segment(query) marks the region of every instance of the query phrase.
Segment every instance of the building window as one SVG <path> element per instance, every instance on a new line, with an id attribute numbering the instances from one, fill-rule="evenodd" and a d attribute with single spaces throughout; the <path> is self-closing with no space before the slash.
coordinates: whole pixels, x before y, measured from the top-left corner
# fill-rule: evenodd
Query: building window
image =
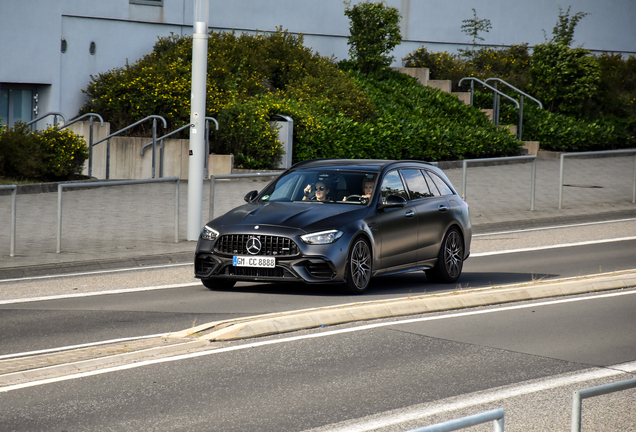
<path id="1" fill-rule="evenodd" d="M 154 6 L 158 6 L 162 7 L 163 5 L 163 0 L 129 0 L 130 5 L 131 4 L 146 5 Z"/>

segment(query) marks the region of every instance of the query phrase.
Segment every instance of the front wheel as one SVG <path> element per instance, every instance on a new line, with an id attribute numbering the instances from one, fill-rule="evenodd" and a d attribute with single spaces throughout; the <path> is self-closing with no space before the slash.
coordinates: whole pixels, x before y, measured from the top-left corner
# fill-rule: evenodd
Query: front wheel
<path id="1" fill-rule="evenodd" d="M 215 279 L 200 279 L 203 285 L 210 290 L 226 290 L 230 289 L 235 285 L 235 281 L 226 279 L 219 279 L 213 278 Z"/>
<path id="2" fill-rule="evenodd" d="M 361 294 L 368 288 L 371 277 L 371 271 L 372 255 L 370 247 L 367 241 L 360 237 L 355 240 L 350 250 L 346 269 L 347 281 L 346 280 L 347 291 L 352 294 Z"/>
<path id="3" fill-rule="evenodd" d="M 426 275 L 430 282 L 453 283 L 457 281 L 461 274 L 463 266 L 464 249 L 462 237 L 457 228 L 451 228 L 446 234 L 442 242 L 438 257 L 438 262 L 434 268 L 426 271 Z"/>

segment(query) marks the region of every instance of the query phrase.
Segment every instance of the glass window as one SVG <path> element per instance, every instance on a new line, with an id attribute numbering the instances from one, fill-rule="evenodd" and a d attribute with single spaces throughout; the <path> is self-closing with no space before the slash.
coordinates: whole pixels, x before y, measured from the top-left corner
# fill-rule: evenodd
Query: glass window
<path id="1" fill-rule="evenodd" d="M 385 198 L 389 195 L 396 195 L 408 200 L 408 196 L 405 189 L 400 176 L 397 170 L 388 173 L 383 180 L 382 184 L 381 191 L 382 198 Z"/>
<path id="2" fill-rule="evenodd" d="M 429 171 L 425 171 L 434 184 L 441 195 L 454 195 L 454 193 L 450 187 L 444 182 L 444 180 L 436 174 Z"/>
<path id="3" fill-rule="evenodd" d="M 148 5 L 155 6 L 163 6 L 163 0 L 129 0 L 130 5 L 131 4 Z"/>
<path id="4" fill-rule="evenodd" d="M 411 199 L 417 199 L 434 196 L 430 191 L 426 181 L 421 171 L 416 169 L 406 169 L 402 170 L 402 174 L 408 188 Z"/>

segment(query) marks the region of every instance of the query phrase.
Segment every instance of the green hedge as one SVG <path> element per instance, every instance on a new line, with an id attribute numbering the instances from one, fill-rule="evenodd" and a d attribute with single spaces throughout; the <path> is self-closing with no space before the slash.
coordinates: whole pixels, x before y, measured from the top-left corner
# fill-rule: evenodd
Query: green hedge
<path id="1" fill-rule="evenodd" d="M 83 165 L 88 156 L 85 140 L 80 136 L 67 129 L 60 129 L 56 126 L 52 126 L 42 131 L 32 132 L 26 123 L 18 122 L 11 129 L 6 129 L 0 133 L 0 177 L 22 180 L 39 180 L 46 181 L 65 180 L 82 173 Z"/>

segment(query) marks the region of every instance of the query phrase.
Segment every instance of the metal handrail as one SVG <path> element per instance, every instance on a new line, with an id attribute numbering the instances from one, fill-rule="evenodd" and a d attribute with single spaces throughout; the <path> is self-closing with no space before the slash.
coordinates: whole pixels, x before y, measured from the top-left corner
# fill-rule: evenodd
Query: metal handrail
<path id="1" fill-rule="evenodd" d="M 449 432 L 493 421 L 494 423 L 494 432 L 504 432 L 504 410 L 500 408 L 461 418 L 448 421 L 409 431 L 410 432 Z"/>
<path id="2" fill-rule="evenodd" d="M 533 155 L 527 155 L 525 156 L 506 157 L 498 158 L 468 159 L 463 160 L 462 187 L 462 199 L 466 200 L 467 176 L 467 167 L 468 163 L 477 162 L 504 161 L 508 160 L 511 161 L 525 160 L 532 159 L 531 182 L 531 201 L 530 210 L 534 212 L 535 202 L 535 194 L 536 172 L 536 166 L 537 156 Z"/>
<path id="3" fill-rule="evenodd" d="M 515 103 L 516 106 L 519 110 L 518 133 L 518 138 L 521 142 L 521 131 L 522 117 L 523 113 L 519 102 L 514 99 L 506 94 L 493 87 L 482 81 L 474 77 L 466 77 L 459 80 L 458 86 L 461 86 L 464 80 L 470 80 L 471 84 L 470 99 L 470 105 L 473 106 L 474 92 L 474 83 L 475 81 L 488 88 L 497 94 L 503 96 L 508 99 Z M 494 118 L 494 112 L 493 113 L 493 120 Z M 494 111 L 494 106 L 492 110 Z"/>
<path id="4" fill-rule="evenodd" d="M 106 179 L 109 179 L 110 169 L 110 139 L 115 136 L 140 124 L 149 119 L 153 119 L 153 149 L 156 149 L 156 120 L 161 119 L 165 128 L 167 128 L 167 123 L 165 119 L 161 116 L 157 115 L 151 115 L 147 117 L 108 136 L 92 144 L 93 147 L 102 142 L 107 141 L 106 173 Z M 155 153 L 153 150 L 153 179 L 154 177 Z"/>
<path id="5" fill-rule="evenodd" d="M 62 227 L 62 193 L 64 188 L 97 187 L 116 186 L 148 183 L 161 182 L 176 182 L 175 195 L 175 223 L 174 227 L 175 243 L 179 242 L 178 232 L 179 224 L 179 177 L 167 177 L 169 178 L 154 179 L 128 180 L 100 182 L 63 183 L 58 185 L 57 223 L 57 244 L 56 253 L 61 253 Z"/>
<path id="6" fill-rule="evenodd" d="M 57 122 L 57 116 L 62 117 L 62 119 L 66 124 L 66 119 L 64 115 L 62 113 L 56 112 L 49 112 L 40 117 L 37 118 L 27 123 L 27 127 L 45 118 L 50 116 L 54 116 L 54 123 L 56 126 Z"/>
<path id="7" fill-rule="evenodd" d="M 16 229 L 16 212 L 17 190 L 17 185 L 0 185 L 0 190 L 11 190 L 12 199 L 11 216 L 11 226 L 10 228 L 11 232 L 10 237 L 10 256 L 13 257 L 15 256 Z"/>
<path id="8" fill-rule="evenodd" d="M 634 154 L 634 167 L 633 184 L 632 203 L 636 203 L 636 149 L 625 149 L 621 150 L 609 150 L 605 151 L 583 152 L 562 153 L 560 156 L 559 188 L 559 200 L 558 209 L 562 209 L 563 187 L 563 183 L 564 161 L 565 157 L 571 157 L 595 155 L 606 155 L 629 154 Z"/>
<path id="9" fill-rule="evenodd" d="M 229 179 L 246 178 L 261 177 L 276 176 L 280 175 L 284 171 L 278 171 L 276 172 L 241 174 L 217 175 L 211 175 L 210 178 L 209 210 L 209 220 L 212 220 L 214 217 L 214 201 L 215 179 Z"/>
<path id="10" fill-rule="evenodd" d="M 210 154 L 209 150 L 210 146 L 209 141 L 209 121 L 213 121 L 216 127 L 215 130 L 219 130 L 219 125 L 216 119 L 212 117 L 205 117 L 206 123 L 205 146 L 205 153 L 206 157 L 204 159 L 204 178 L 207 178 L 209 174 L 208 164 L 209 162 L 209 154 Z"/>
<path id="11" fill-rule="evenodd" d="M 526 97 L 538 104 L 541 109 L 543 109 L 543 106 L 541 102 L 503 80 L 499 78 L 489 78 L 484 81 L 486 82 L 491 81 L 495 81 L 494 87 L 497 88 L 497 83 L 499 82 L 507 86 L 513 90 L 520 94 L 520 110 L 522 113 L 524 102 L 524 97 Z M 500 108 L 499 99 L 499 95 L 495 93 L 493 101 L 493 119 L 495 120 L 495 124 L 498 124 Z M 518 134 L 520 141 L 522 136 L 521 127 L 522 129 L 522 124 L 520 121 Z"/>
<path id="12" fill-rule="evenodd" d="M 187 124 L 161 137 L 157 138 L 155 142 L 151 142 L 143 145 L 140 151 L 140 155 L 143 156 L 145 148 L 149 146 L 153 145 L 153 155 L 152 178 L 155 178 L 155 163 L 156 141 L 159 141 L 160 151 L 160 159 L 159 166 L 160 164 L 159 173 L 159 178 L 163 177 L 163 169 L 164 151 L 164 147 L 163 140 L 189 127 L 195 126 L 193 124 Z"/>
<path id="13" fill-rule="evenodd" d="M 90 178 L 92 175 L 92 163 L 93 141 L 94 117 L 99 118 L 101 127 L 105 126 L 104 125 L 104 121 L 102 117 L 98 114 L 94 113 L 87 113 L 75 119 L 61 127 L 60 129 L 65 128 L 73 124 L 86 117 L 90 117 L 90 127 L 88 147 L 88 174 Z"/>
<path id="14" fill-rule="evenodd" d="M 573 406 L 572 415 L 571 432 L 581 432 L 581 417 L 582 399 L 598 396 L 629 389 L 636 388 L 636 378 L 612 383 L 575 391 L 573 397 Z"/>

